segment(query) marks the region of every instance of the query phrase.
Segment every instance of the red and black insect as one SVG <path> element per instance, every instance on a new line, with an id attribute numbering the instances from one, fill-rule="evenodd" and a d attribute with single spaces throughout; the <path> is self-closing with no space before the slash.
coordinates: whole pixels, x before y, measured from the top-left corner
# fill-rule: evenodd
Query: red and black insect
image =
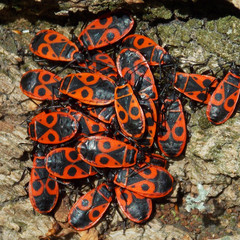
<path id="1" fill-rule="evenodd" d="M 69 74 L 62 80 L 60 88 L 60 92 L 78 100 L 83 103 L 91 105 L 104 106 L 113 103 L 114 99 L 115 84 L 113 80 L 101 74 L 93 73 L 77 73 L 75 74 Z"/>
<path id="2" fill-rule="evenodd" d="M 145 155 L 145 160 L 144 162 L 148 164 L 155 165 L 165 168 L 166 168 L 167 162 L 167 160 L 162 156 L 158 154 L 154 153 L 153 153 L 149 155 Z"/>
<path id="3" fill-rule="evenodd" d="M 115 190 L 116 198 L 121 209 L 125 216 L 126 216 L 132 221 L 137 223 L 141 223 L 147 220 L 148 220 L 151 215 L 152 211 L 152 200 L 148 198 L 146 198 L 138 194 L 123 188 L 119 187 L 115 187 Z"/>
<path id="4" fill-rule="evenodd" d="M 77 149 L 82 160 L 91 165 L 96 167 L 103 168 L 117 168 L 133 166 L 137 161 L 138 149 L 132 146 L 121 141 L 115 140 L 111 138 L 103 136 L 93 136 L 85 138 L 80 140 L 77 146 Z"/>
<path id="5" fill-rule="evenodd" d="M 33 99 L 42 101 L 45 100 L 58 100 L 60 97 L 59 90 L 58 90 L 60 86 L 61 78 L 55 74 L 43 69 L 37 69 L 26 72 L 23 76 L 22 76 L 20 84 L 20 88 L 25 95 Z"/>
<path id="6" fill-rule="evenodd" d="M 35 210 L 40 213 L 47 213 L 51 212 L 56 205 L 59 195 L 59 187 L 55 177 L 50 174 L 49 173 L 46 169 L 44 160 L 46 156 L 39 155 L 35 155 L 33 159 L 33 166 L 31 171 L 31 175 L 29 185 L 29 198 L 32 205 Z"/>
<path id="7" fill-rule="evenodd" d="M 239 68 L 235 67 L 231 69 L 221 82 L 219 84 L 213 93 L 208 104 L 207 108 L 207 112 L 206 112 L 208 120 L 212 123 L 217 125 L 221 124 L 225 122 L 230 118 L 234 111 L 236 107 L 239 98 L 240 92 L 240 72 Z"/>
<path id="8" fill-rule="evenodd" d="M 35 116 L 31 121 L 28 126 L 28 133 L 30 138 L 34 141 L 45 144 L 59 144 L 67 141 L 74 137 L 74 136 L 77 132 L 78 128 L 78 123 L 75 118 L 68 113 L 62 112 L 52 112 L 48 113 L 42 112 L 41 113 Z"/>
<path id="9" fill-rule="evenodd" d="M 137 141 L 143 150 L 149 150 L 149 148 L 153 145 L 155 137 L 157 126 L 157 112 L 155 104 L 152 99 L 149 98 L 144 100 L 142 107 L 144 114 L 145 118 L 146 126 L 145 132 L 142 138 Z"/>
<path id="10" fill-rule="evenodd" d="M 142 138 L 145 131 L 145 126 L 146 126 L 144 113 L 134 93 L 130 84 L 125 84 L 123 85 L 117 86 L 115 90 L 115 107 L 117 119 L 122 132 L 127 136 L 128 136 L 134 139 L 140 139 Z"/>
<path id="11" fill-rule="evenodd" d="M 113 105 L 103 107 L 99 106 L 98 107 L 94 106 L 87 107 L 86 111 L 92 116 L 96 118 L 105 123 L 111 124 L 113 121 L 116 115 L 115 109 Z"/>
<path id="12" fill-rule="evenodd" d="M 97 121 L 89 116 L 86 115 L 82 113 L 81 115 L 81 119 L 77 122 L 79 122 L 79 131 L 82 135 L 89 136 L 95 134 L 107 134 L 109 131 L 108 127 L 102 122 Z"/>
<path id="13" fill-rule="evenodd" d="M 82 160 L 75 148 L 71 147 L 61 147 L 50 151 L 47 155 L 45 159 L 46 163 L 46 168 L 50 174 L 56 177 L 66 179 L 75 179 L 86 178 L 94 175 L 98 173 L 88 164 Z"/>
<path id="14" fill-rule="evenodd" d="M 69 40 L 68 38 L 61 34 L 53 30 L 40 30 L 34 37 L 31 42 L 29 47 L 32 52 L 36 55 L 42 58 L 44 58 L 50 60 L 56 61 L 73 62 L 71 61 L 84 62 L 85 58 L 83 54 L 79 52 L 79 50 L 76 44 Z"/>
<path id="15" fill-rule="evenodd" d="M 150 216 L 152 211 L 152 201 L 128 190 L 117 187 L 116 188 L 110 183 L 102 183 L 96 188 L 90 191 L 78 199 L 78 200 L 71 209 L 68 218 L 68 222 L 77 230 L 85 230 L 90 228 L 96 224 L 102 217 L 108 208 L 113 199 L 113 189 L 115 188 L 116 197 L 120 207 L 125 215 L 131 220 L 135 222 L 140 223 L 147 220 Z"/>
<path id="16" fill-rule="evenodd" d="M 126 14 L 118 13 L 111 14 L 111 13 L 102 16 L 96 19 L 89 24 L 87 26 L 80 34 L 78 38 L 80 44 L 89 50 L 91 50 L 104 47 L 114 43 L 118 41 L 126 35 L 132 28 L 134 24 L 134 21 L 132 17 Z"/>
<path id="17" fill-rule="evenodd" d="M 165 168 L 155 165 L 142 165 L 141 168 L 129 167 L 131 168 L 123 168 L 119 170 L 114 179 L 114 183 L 119 186 L 127 189 L 147 198 L 160 198 L 165 196 L 171 192 L 173 188 L 173 178 L 169 172 Z"/>
<path id="18" fill-rule="evenodd" d="M 145 36 L 136 34 L 131 34 L 133 35 L 130 35 L 125 38 L 124 39 L 122 43 L 123 47 L 128 48 L 133 48 L 139 51 L 146 59 L 149 64 L 153 66 L 157 66 L 165 64 L 172 64 L 173 60 L 170 54 L 162 47 L 149 38 Z"/>
<path id="19" fill-rule="evenodd" d="M 88 192 L 85 195 L 81 196 L 71 209 L 68 216 L 68 221 L 69 223 L 74 229 L 79 230 L 85 230 L 90 228 L 98 222 L 102 217 L 108 208 L 110 204 L 112 201 L 112 192 L 110 188 L 107 184 L 103 183 L 102 184 Z"/>
<path id="20" fill-rule="evenodd" d="M 108 131 L 108 127 L 102 122 L 100 122 L 95 119 L 94 119 L 79 111 L 75 110 L 69 106 L 68 107 L 62 108 L 57 109 L 57 111 L 64 112 L 66 112 L 73 116 L 77 121 L 79 126 L 78 128 L 77 137 L 82 136 L 87 136 L 94 135 L 102 133 L 107 133 Z"/>
<path id="21" fill-rule="evenodd" d="M 148 145 L 147 147 L 152 145 L 156 129 L 156 125 L 154 121 L 156 122 L 156 110 L 153 102 L 148 101 L 149 99 L 156 100 L 158 97 L 158 95 L 153 76 L 145 58 L 137 51 L 134 49 L 128 48 L 124 48 L 120 53 L 117 58 L 117 67 L 119 74 L 122 78 L 121 82 L 125 81 L 129 84 L 124 84 L 117 87 L 115 91 L 115 107 L 118 121 L 121 129 L 124 134 L 132 138 L 137 140 L 142 139 L 145 132 L 150 131 L 146 134 L 150 138 L 146 140 Z M 143 99 L 147 101 L 145 112 L 140 104 L 141 103 Z M 136 92 L 138 97 L 140 95 L 140 103 L 139 102 L 134 93 Z M 149 118 L 146 120 L 145 118 Z M 132 90 L 131 85 L 133 88 Z"/>
<path id="22" fill-rule="evenodd" d="M 176 157 L 180 155 L 183 151 L 185 147 L 187 138 L 187 132 L 185 119 L 182 105 L 180 99 L 167 98 L 164 102 L 161 109 L 159 118 L 159 129 L 157 138 L 157 142 L 160 149 L 162 153 L 166 156 Z"/>
<path id="23" fill-rule="evenodd" d="M 132 28 L 134 23 L 133 19 L 129 16 L 125 14 L 120 15 L 120 14 L 113 15 L 109 14 L 101 17 L 91 22 L 81 33 L 78 38 L 79 42 L 78 46 L 63 35 L 53 30 L 42 30 L 37 33 L 32 40 L 30 44 L 30 49 L 34 54 L 38 56 L 49 60 L 58 61 L 71 62 L 76 61 L 80 63 L 85 61 L 85 57 L 84 53 L 89 50 L 91 50 L 107 46 L 116 42 L 125 36 Z"/>
<path id="24" fill-rule="evenodd" d="M 86 68 L 90 71 L 94 73 L 100 73 L 110 78 L 116 82 L 117 80 L 118 75 L 116 66 L 113 60 L 108 54 L 98 50 L 97 53 L 92 56 L 91 55 L 91 60 L 85 61 L 87 62 L 78 64 L 84 68 Z"/>
<path id="25" fill-rule="evenodd" d="M 125 48 L 120 51 L 120 52 L 117 58 L 117 68 L 120 76 L 132 86 L 142 99 L 147 99 L 151 98 L 153 100 L 157 100 L 158 98 L 157 88 L 156 87 L 153 75 L 146 60 L 141 53 L 136 50 L 132 48 Z"/>
<path id="26" fill-rule="evenodd" d="M 210 90 L 215 88 L 218 84 L 218 82 L 216 78 L 212 76 L 196 74 L 192 74 L 179 72 L 177 72 L 171 75 L 170 76 L 170 81 L 173 82 L 174 88 L 185 95 L 186 96 L 193 100 L 203 103 L 207 104 L 208 103 L 211 96 L 211 94 Z"/>

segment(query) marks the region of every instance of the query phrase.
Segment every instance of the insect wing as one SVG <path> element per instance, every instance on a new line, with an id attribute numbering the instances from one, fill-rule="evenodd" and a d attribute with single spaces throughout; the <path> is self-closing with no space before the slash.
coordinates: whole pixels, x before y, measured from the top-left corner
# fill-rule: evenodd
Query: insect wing
<path id="1" fill-rule="evenodd" d="M 109 189 L 107 185 L 103 183 L 96 188 L 90 191 L 78 199 L 78 201 L 74 204 L 69 213 L 68 220 L 69 223 L 74 229 L 79 230 L 85 230 L 90 228 L 98 222 L 101 218 L 108 208 L 112 200 L 111 191 L 110 193 Z"/>
<path id="2" fill-rule="evenodd" d="M 137 90 L 139 94 L 142 99 L 147 99 L 151 98 L 152 100 L 156 100 L 158 99 L 158 95 L 153 75 L 148 64 L 146 60 L 141 53 L 136 50 L 132 48 L 124 48 L 126 49 L 122 49 L 117 58 L 117 68 L 120 76 L 126 80 L 127 80 L 129 84 Z"/>
<path id="3" fill-rule="evenodd" d="M 146 149 L 150 148 L 153 145 L 156 132 L 157 122 L 157 112 L 156 107 L 152 99 L 145 99 L 143 104 L 142 107 L 143 111 L 145 116 L 146 128 L 144 135 L 142 139 L 138 140 L 138 144 L 142 147 L 140 148 Z"/>
<path id="4" fill-rule="evenodd" d="M 238 72 L 235 72 L 238 74 L 234 74 L 231 70 L 219 84 L 213 93 L 208 104 L 207 109 L 207 116 L 208 120 L 214 124 L 218 125 L 223 123 L 227 121 L 233 113 L 236 107 L 239 98 L 240 92 L 240 76 Z"/>
<path id="5" fill-rule="evenodd" d="M 136 97 L 133 92 L 132 87 L 128 84 L 127 84 L 120 86 L 116 87 L 115 92 L 115 108 L 118 122 L 123 133 L 126 135 L 135 139 L 141 139 L 145 131 L 145 117 L 142 109 Z"/>
<path id="6" fill-rule="evenodd" d="M 164 168 L 157 166 L 150 165 L 146 165 L 141 168 L 137 169 L 132 167 L 130 168 L 124 168 L 119 171 L 115 177 L 114 182 L 117 185 L 121 187 L 137 193 L 142 196 L 152 198 L 157 198 L 164 197 L 172 191 L 173 187 L 173 178 L 168 171 Z"/>
<path id="7" fill-rule="evenodd" d="M 212 88 L 216 87 L 217 83 L 218 83 L 215 77 L 205 75 L 193 74 L 184 73 L 176 72 L 175 76 L 174 85 L 175 89 L 182 93 L 191 99 L 199 102 L 207 104 L 209 102 L 211 95 L 209 91 L 211 87 Z"/>
<path id="8" fill-rule="evenodd" d="M 59 187 L 55 177 L 50 175 L 47 170 L 46 170 L 44 161 L 45 157 L 46 156 L 34 156 L 33 165 L 31 172 L 31 175 L 29 185 L 29 198 L 32 205 L 34 209 L 40 213 L 47 213 L 51 212 L 56 205 L 59 195 Z"/>
<path id="9" fill-rule="evenodd" d="M 78 53 L 79 51 L 76 45 L 63 35 L 53 30 L 41 30 L 35 35 L 30 44 L 30 50 L 36 55 L 42 58 L 55 61 L 72 61 Z"/>
<path id="10" fill-rule="evenodd" d="M 23 93 L 27 96 L 33 99 L 42 101 L 45 100 L 58 100 L 60 96 L 59 95 L 59 90 L 58 90 L 60 85 L 61 79 L 60 77 L 46 70 L 40 69 L 36 69 L 27 72 L 22 76 L 20 84 L 20 87 Z"/>
<path id="11" fill-rule="evenodd" d="M 162 156 L 158 154 L 151 154 L 149 155 L 145 155 L 145 160 L 144 162 L 148 164 L 155 165 L 165 168 L 166 168 L 167 160 Z"/>
<path id="12" fill-rule="evenodd" d="M 49 152 L 46 157 L 46 167 L 49 173 L 56 177 L 67 179 L 74 179 L 85 178 L 96 174 L 97 172 L 93 170 L 92 166 L 91 166 L 82 160 L 75 149 L 76 148 L 67 147 L 63 147 L 61 148 L 57 148 Z"/>
<path id="13" fill-rule="evenodd" d="M 79 120 L 80 129 L 81 133 L 88 136 L 93 134 L 104 133 L 108 132 L 108 128 L 107 127 L 104 123 L 100 122 L 98 122 L 90 117 L 84 114 L 82 114 L 82 117 L 80 121 Z"/>
<path id="14" fill-rule="evenodd" d="M 130 145 L 120 141 L 112 139 L 108 137 L 100 136 L 90 136 L 92 137 L 85 138 L 80 141 L 77 147 L 79 153 L 81 158 L 89 164 L 96 167 L 103 168 L 113 168 L 128 167 L 134 165 L 136 162 L 138 150 L 134 147 Z"/>
<path id="15" fill-rule="evenodd" d="M 161 109 L 160 116 L 160 120 L 158 136 L 157 140 L 159 148 L 165 156 L 169 156 L 176 157 L 180 155 L 183 151 L 185 147 L 187 138 L 187 132 L 185 119 L 183 110 L 181 102 L 179 99 L 175 100 L 170 99 L 166 99 Z"/>
<path id="16" fill-rule="evenodd" d="M 133 35 L 130 35 L 125 38 L 124 39 L 122 43 L 123 47 L 129 48 L 133 48 L 139 51 L 146 59 L 149 64 L 149 65 L 158 66 L 161 64 L 166 64 L 168 59 L 164 59 L 169 57 L 169 55 L 164 48 L 163 48 L 156 43 L 151 39 L 145 36 L 136 34 L 131 34 Z"/>
<path id="17" fill-rule="evenodd" d="M 102 106 L 107 105 L 113 102 L 114 98 L 115 84 L 113 80 L 105 76 L 100 74 L 86 73 L 78 73 L 76 74 L 70 74 L 65 77 L 62 82 L 60 88 L 60 92 L 69 96 L 73 98 L 77 99 L 83 103 L 93 105 L 98 105 Z"/>
<path id="18" fill-rule="evenodd" d="M 69 114 L 64 112 L 54 112 L 48 113 L 42 112 L 34 117 L 30 123 L 29 122 L 28 131 L 29 137 L 34 141 L 45 144 L 57 144 L 65 142 L 73 138 L 76 133 L 78 129 L 78 124 L 75 118 Z"/>
<path id="19" fill-rule="evenodd" d="M 73 116 L 77 121 L 79 126 L 78 130 L 78 134 L 80 135 L 89 136 L 89 135 L 103 133 L 108 132 L 108 128 L 107 127 L 104 123 L 100 122 L 97 121 L 97 120 L 90 117 L 79 111 L 75 110 L 68 106 L 69 107 L 61 108 L 57 109 L 57 111 L 66 112 Z"/>
<path id="20" fill-rule="evenodd" d="M 152 212 L 152 200 L 148 198 L 146 198 L 136 193 L 130 191 L 126 189 L 123 189 L 119 187 L 116 187 L 115 190 L 117 200 L 120 207 L 122 211 L 125 215 L 127 217 L 132 221 L 137 223 L 141 223 L 147 220 L 150 216 Z"/>
<path id="21" fill-rule="evenodd" d="M 132 17 L 126 14 L 117 14 L 117 13 L 113 15 L 110 14 L 102 16 L 99 18 L 93 21 L 80 33 L 79 38 L 80 43 L 84 46 L 89 50 L 90 50 L 107 46 L 116 42 L 122 38 L 132 29 L 134 22 Z"/>
<path id="22" fill-rule="evenodd" d="M 116 82 L 117 80 L 118 75 L 116 66 L 114 62 L 110 56 L 107 53 L 99 52 L 94 55 L 93 55 L 91 59 L 90 64 L 88 64 L 88 68 L 92 71 L 98 73 L 100 73 L 106 76 L 107 76 Z"/>
<path id="23" fill-rule="evenodd" d="M 105 123 L 111 124 L 116 115 L 115 109 L 114 106 L 110 105 L 109 106 L 103 107 L 94 107 L 92 106 L 87 108 L 88 113 L 92 116 L 100 120 Z"/>

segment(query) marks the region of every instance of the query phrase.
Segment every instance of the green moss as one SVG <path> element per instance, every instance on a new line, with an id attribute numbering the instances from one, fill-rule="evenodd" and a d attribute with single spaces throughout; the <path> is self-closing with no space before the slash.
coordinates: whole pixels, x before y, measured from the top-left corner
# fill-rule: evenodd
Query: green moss
<path id="1" fill-rule="evenodd" d="M 181 219 L 179 217 L 175 217 L 175 222 L 177 222 Z"/>
<path id="2" fill-rule="evenodd" d="M 182 9 L 177 8 L 179 9 L 175 9 L 174 11 L 174 15 L 179 18 L 186 19 L 189 17 L 189 9 L 180 8 Z"/>
<path id="3" fill-rule="evenodd" d="M 195 19 L 190 19 L 190 20 L 186 22 L 185 27 L 188 29 L 195 29 L 202 28 L 203 24 L 203 20 Z"/>
<path id="4" fill-rule="evenodd" d="M 175 46 L 177 46 L 181 44 L 180 38 L 176 35 L 176 30 L 177 28 L 175 24 L 170 24 L 172 25 L 159 25 L 158 24 L 157 29 L 161 38 L 163 42 L 165 42 L 169 44 L 173 44 L 173 42 Z"/>
<path id="5" fill-rule="evenodd" d="M 206 24 L 206 29 L 210 31 L 214 31 L 216 27 L 216 22 L 214 21 L 208 21 Z"/>
<path id="6" fill-rule="evenodd" d="M 174 24 L 170 24 L 172 25 L 158 25 L 157 28 L 158 32 L 163 36 L 165 36 L 165 38 L 173 36 L 176 31 L 176 28 Z"/>
<path id="7" fill-rule="evenodd" d="M 143 20 L 147 20 L 152 21 L 156 19 L 171 19 L 172 15 L 172 14 L 171 10 L 168 9 L 162 5 L 163 6 L 153 7 L 151 6 L 147 7 L 147 10 L 145 14 L 143 14 Z"/>
<path id="8" fill-rule="evenodd" d="M 221 18 L 217 21 L 216 25 L 217 29 L 218 32 L 224 34 L 228 34 L 228 31 L 232 29 L 234 22 L 236 22 L 236 17 L 230 16 L 226 16 L 228 17 Z"/>
<path id="9" fill-rule="evenodd" d="M 217 56 L 227 62 L 232 61 L 239 61 L 240 44 L 240 36 L 239 32 L 240 26 L 240 20 L 233 16 L 230 16 L 222 18 L 218 20 L 213 20 L 205 23 L 203 20 L 195 19 L 191 19 L 185 23 L 179 21 L 175 21 L 170 24 L 159 24 L 157 28 L 163 42 L 165 42 L 168 44 L 176 46 L 180 49 L 180 47 L 184 47 L 178 55 L 185 56 L 193 56 L 197 54 L 197 56 L 202 55 L 201 58 L 206 59 L 210 53 Z M 178 56 L 177 50 L 173 53 Z M 188 44 L 192 42 L 195 44 Z M 196 53 L 197 48 L 198 52 Z"/>
<path id="10" fill-rule="evenodd" d="M 222 152 L 222 143 L 217 143 L 219 144 L 215 144 L 212 148 L 209 148 L 209 154 L 208 152 L 209 159 L 214 159 L 212 160 L 216 159 L 214 160 L 221 158 L 223 153 Z"/>
<path id="11" fill-rule="evenodd" d="M 206 116 L 206 115 L 205 111 L 203 115 L 202 113 L 201 116 L 198 120 L 198 125 L 200 128 L 200 129 L 204 130 L 209 128 L 213 126 L 209 121 Z"/>
<path id="12" fill-rule="evenodd" d="M 172 12 L 168 9 L 163 6 L 162 7 L 156 8 L 151 8 L 151 12 L 155 18 L 171 19 L 172 15 Z"/>

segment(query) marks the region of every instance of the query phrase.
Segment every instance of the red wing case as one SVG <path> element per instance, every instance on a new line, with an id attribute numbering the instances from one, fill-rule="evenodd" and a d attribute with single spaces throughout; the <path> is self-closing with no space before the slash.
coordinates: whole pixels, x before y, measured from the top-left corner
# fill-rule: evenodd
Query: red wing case
<path id="1" fill-rule="evenodd" d="M 38 212 L 44 214 L 42 213 L 47 213 L 51 212 L 56 205 L 59 195 L 59 187 L 55 177 L 49 174 L 49 173 L 46 169 L 44 161 L 45 157 L 46 156 L 34 156 L 33 165 L 31 172 L 31 175 L 29 183 L 29 195 L 30 201 L 34 209 Z"/>
<path id="2" fill-rule="evenodd" d="M 213 93 L 207 107 L 207 117 L 210 122 L 217 125 L 221 124 L 225 122 L 230 118 L 234 111 L 236 107 L 239 98 L 240 92 L 240 78 L 239 69 L 232 69 L 219 84 L 218 86 Z"/>
<path id="3" fill-rule="evenodd" d="M 174 85 L 175 89 L 182 93 L 186 96 L 195 101 L 197 101 L 203 103 L 208 104 L 209 101 L 211 96 L 211 93 L 209 92 L 210 88 L 216 88 L 218 82 L 216 78 L 212 76 L 203 75 L 197 74 L 193 74 L 177 72 L 175 74 L 174 81 Z"/>
<path id="4" fill-rule="evenodd" d="M 81 44 L 89 50 L 95 49 L 107 46 L 116 42 L 125 36 L 132 28 L 134 24 L 134 21 L 132 17 L 126 14 L 117 13 L 115 14 L 110 14 L 104 15 L 93 21 L 80 33 L 79 38 L 78 38 Z"/>
<path id="5" fill-rule="evenodd" d="M 106 184 L 103 183 L 96 188 L 90 191 L 78 199 L 78 201 L 74 204 L 69 213 L 68 217 L 68 221 L 71 226 L 75 229 L 80 231 L 89 229 L 90 228 L 96 224 L 102 217 L 108 208 L 112 200 L 111 192 Z"/>
<path id="6" fill-rule="evenodd" d="M 36 69 L 27 72 L 22 76 L 20 84 L 20 87 L 23 93 L 27 96 L 33 99 L 42 101 L 47 100 L 57 100 L 60 98 L 59 94 L 59 90 L 61 79 L 60 77 L 55 74 L 43 69 Z"/>
<path id="7" fill-rule="evenodd" d="M 57 148 L 53 150 L 50 151 L 47 155 L 45 160 L 46 162 L 46 167 L 49 173 L 56 177 L 66 179 L 75 179 L 86 178 L 93 175 L 97 174 L 97 172 L 93 170 L 92 166 L 91 166 L 82 160 L 79 155 L 75 148 L 69 147 L 63 147 L 61 148 Z"/>
<path id="8" fill-rule="evenodd" d="M 28 126 L 28 133 L 30 138 L 34 141 L 45 144 L 59 144 L 67 141 L 74 137 L 74 136 L 77 132 L 78 128 L 78 123 L 75 118 L 68 113 L 62 112 L 54 112 L 48 113 L 42 112 L 34 117 Z"/>
<path id="9" fill-rule="evenodd" d="M 101 74 L 93 73 L 78 73 L 74 74 L 70 74 L 65 77 L 62 81 L 60 88 L 60 92 L 78 100 L 86 104 L 100 106 L 104 106 L 113 103 L 114 99 L 115 84 L 113 80 Z"/>
<path id="10" fill-rule="evenodd" d="M 158 145 L 160 149 L 165 156 L 177 157 L 182 153 L 185 147 L 187 139 L 187 132 L 185 119 L 183 110 L 181 102 L 179 99 L 174 100 L 170 99 L 166 99 L 161 109 L 160 114 L 160 119 L 158 135 L 157 140 Z"/>
<path id="11" fill-rule="evenodd" d="M 77 147 L 80 157 L 89 164 L 96 167 L 103 168 L 117 168 L 133 166 L 136 163 L 138 150 L 134 147 L 121 141 L 115 140 L 111 138 L 102 136 L 90 136 L 92 137 L 85 138 L 80 141 Z"/>
<path id="12" fill-rule="evenodd" d="M 152 212 L 152 200 L 148 198 L 146 198 L 136 193 L 129 191 L 129 190 L 118 187 L 116 187 L 115 190 L 117 200 L 120 207 L 125 216 L 131 220 L 132 221 L 137 223 L 141 223 L 147 220 L 150 216 Z"/>
<path id="13" fill-rule="evenodd" d="M 150 165 L 146 165 L 140 168 L 124 168 L 119 171 L 115 177 L 114 182 L 117 185 L 123 188 L 125 188 L 138 194 L 145 197 L 152 198 L 157 198 L 164 197 L 172 191 L 173 187 L 173 178 L 168 171 L 164 168 L 157 166 Z"/>
<path id="14" fill-rule="evenodd" d="M 133 92 L 132 87 L 128 84 L 127 84 L 120 86 L 116 87 L 115 92 L 115 107 L 117 119 L 121 129 L 124 134 L 135 139 L 139 139 L 142 138 L 145 131 L 145 118 L 144 113 L 136 97 Z"/>
<path id="15" fill-rule="evenodd" d="M 40 30 L 34 37 L 31 41 L 29 48 L 36 55 L 42 58 L 55 61 L 63 61 L 68 62 L 72 61 L 76 58 L 79 53 L 77 46 L 66 37 L 63 35 L 53 30 Z"/>
<path id="16" fill-rule="evenodd" d="M 146 59 L 149 64 L 150 65 L 154 66 L 158 66 L 162 64 L 167 64 L 172 63 L 172 58 L 163 47 L 160 46 L 151 39 L 145 36 L 136 34 L 133 34 L 128 36 L 123 40 L 122 44 L 124 48 L 133 48 L 140 52 Z"/>

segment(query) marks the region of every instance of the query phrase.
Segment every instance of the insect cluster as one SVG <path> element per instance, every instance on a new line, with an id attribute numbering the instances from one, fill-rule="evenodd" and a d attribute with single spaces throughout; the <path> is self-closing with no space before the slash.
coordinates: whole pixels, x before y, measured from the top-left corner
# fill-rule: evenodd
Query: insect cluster
<path id="1" fill-rule="evenodd" d="M 84 184 L 93 186 L 98 178 L 98 184 L 79 198 L 69 211 L 68 220 L 71 226 L 77 230 L 86 230 L 96 224 L 107 210 L 111 202 L 116 199 L 123 214 L 132 221 L 140 223 L 149 219 L 152 211 L 152 200 L 168 195 L 173 189 L 173 178 L 166 168 L 167 161 L 162 155 L 169 157 L 177 157 L 183 152 L 187 139 L 187 130 L 183 108 L 178 91 L 190 99 L 207 105 L 207 117 L 214 124 L 224 123 L 233 113 L 239 96 L 240 82 L 239 70 L 234 67 L 219 84 L 216 78 L 211 76 L 178 72 L 174 58 L 163 48 L 147 37 L 136 34 L 127 35 L 131 30 L 134 24 L 133 18 L 126 14 L 116 13 L 102 16 L 92 22 L 83 30 L 75 41 L 71 41 L 60 33 L 52 30 L 42 30 L 35 35 L 30 44 L 30 50 L 39 57 L 52 62 L 66 62 L 65 68 L 71 68 L 73 72 L 62 78 L 55 73 L 44 69 L 37 69 L 26 72 L 22 77 L 20 87 L 24 94 L 32 99 L 43 101 L 39 109 L 42 111 L 32 118 L 28 125 L 28 132 L 30 139 L 34 141 L 33 164 L 29 186 L 29 198 L 35 210 L 44 214 L 52 211 L 58 202 L 59 194 L 59 185 L 64 182 L 66 186 L 74 180 L 88 179 Z M 103 49 L 109 50 L 113 44 L 121 40 L 121 48 L 116 57 L 116 63 Z M 159 78 L 154 77 L 152 70 L 161 72 Z"/>

